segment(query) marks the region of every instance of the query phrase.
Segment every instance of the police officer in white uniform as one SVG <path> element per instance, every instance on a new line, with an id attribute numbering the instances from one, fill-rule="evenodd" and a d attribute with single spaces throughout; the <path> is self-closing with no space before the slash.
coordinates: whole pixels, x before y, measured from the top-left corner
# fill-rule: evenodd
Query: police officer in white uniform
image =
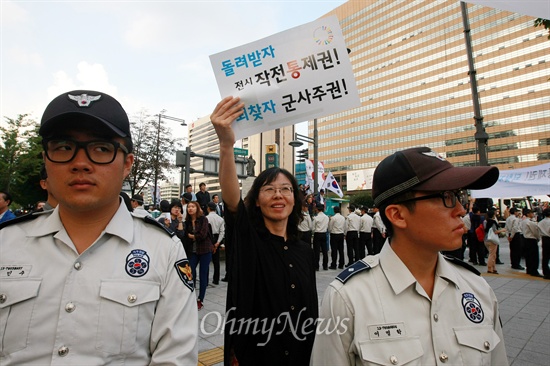
<path id="1" fill-rule="evenodd" d="M 150 217 L 140 218 L 132 216 L 119 196 L 123 181 L 129 173 L 133 162 L 132 142 L 127 114 L 116 100 L 106 94 L 93 91 L 80 90 L 61 94 L 48 105 L 43 115 L 39 132 L 43 139 L 44 160 L 48 174 L 48 187 L 60 202 L 54 211 L 29 216 L 0 228 L 0 348 L 0 365 L 42 364 L 71 365 L 141 365 L 152 364 L 175 365 L 196 365 L 198 357 L 197 347 L 198 317 L 189 264 L 179 239 L 166 231 Z"/>
<path id="2" fill-rule="evenodd" d="M 491 288 L 473 267 L 454 258 L 446 258 L 438 252 L 445 250 L 452 250 L 461 246 L 464 227 L 461 217 L 466 213 L 463 204 L 467 202 L 465 188 L 482 189 L 493 185 L 498 178 L 498 169 L 494 167 L 454 167 L 427 147 L 399 151 L 384 159 L 376 168 L 373 179 L 373 197 L 386 226 L 389 238 L 379 255 L 368 256 L 343 271 L 327 289 L 322 303 L 317 332 L 311 360 L 311 365 L 482 365 L 508 365 L 498 310 L 497 300 Z"/>

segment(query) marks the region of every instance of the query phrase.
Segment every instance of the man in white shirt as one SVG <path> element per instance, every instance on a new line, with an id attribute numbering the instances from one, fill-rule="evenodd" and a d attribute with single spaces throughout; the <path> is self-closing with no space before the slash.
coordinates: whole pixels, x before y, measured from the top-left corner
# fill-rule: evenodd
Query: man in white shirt
<path id="1" fill-rule="evenodd" d="M 365 255 L 365 247 L 367 250 L 367 255 L 373 255 L 372 237 L 372 233 L 373 219 L 368 213 L 368 209 L 365 207 L 361 207 L 361 221 L 359 242 L 359 259 L 362 259 Z"/>
<path id="2" fill-rule="evenodd" d="M 378 207 L 375 206 L 373 209 L 375 213 L 373 217 L 373 225 L 372 229 L 373 243 L 373 253 L 376 254 L 380 253 L 386 239 L 386 229 L 384 224 L 381 218 Z"/>
<path id="3" fill-rule="evenodd" d="M 308 205 L 305 199 L 302 203 L 302 212 L 303 218 L 300 222 L 298 226 L 298 230 L 300 234 L 302 240 L 311 246 L 312 242 L 312 236 L 313 222 L 311 217 L 309 214 Z"/>
<path id="4" fill-rule="evenodd" d="M 146 216 L 151 216 L 151 215 L 148 211 L 144 209 L 143 204 L 143 198 L 141 195 L 137 194 L 132 196 L 131 200 L 131 204 L 133 209 L 132 214 L 137 217 L 141 217 L 142 218 Z"/>
<path id="5" fill-rule="evenodd" d="M 529 209 L 523 209 L 524 218 L 521 222 L 521 228 L 523 236 L 523 241 L 524 253 L 526 264 L 526 273 L 535 277 L 542 277 L 538 270 L 539 262 L 539 252 L 538 243 L 541 238 L 539 228 L 536 221 L 534 212 Z"/>
<path id="6" fill-rule="evenodd" d="M 117 100 L 102 92 L 77 90 L 57 96 L 47 107 L 42 117 L 39 133 L 42 138 L 43 157 L 48 175 L 48 187 L 59 201 L 56 209 L 36 215 L 27 215 L 27 220 L 0 228 L 0 295 L 2 321 L 0 363 L 7 366 L 29 364 L 54 365 L 193 365 L 197 364 L 198 316 L 189 262 L 180 240 L 151 217 L 139 218 L 131 215 L 119 195 L 124 180 L 130 172 L 134 159 L 128 116 Z"/>
<path id="7" fill-rule="evenodd" d="M 382 160 L 374 172 L 372 194 L 386 227 L 388 239 L 380 254 L 366 257 L 343 271 L 326 289 L 322 303 L 310 365 L 444 365 L 508 365 L 499 315 L 497 298 L 491 288 L 475 268 L 453 257 L 446 258 L 439 252 L 457 249 L 462 245 L 464 205 L 468 199 L 465 189 L 484 189 L 494 184 L 499 176 L 497 167 L 455 167 L 428 148 L 422 147 L 399 151 Z"/>
<path id="8" fill-rule="evenodd" d="M 330 233 L 331 261 L 330 269 L 336 269 L 337 264 L 338 262 L 338 268 L 342 269 L 344 266 L 344 235 L 345 230 L 346 220 L 340 213 L 341 209 L 338 205 L 333 208 L 334 214 L 330 219 L 328 226 L 328 230 Z"/>
<path id="9" fill-rule="evenodd" d="M 550 208 L 545 208 L 542 212 L 544 219 L 539 222 L 538 224 L 542 239 L 542 262 L 541 262 L 544 279 L 550 279 L 550 270 L 549 266 L 550 256 Z"/>
<path id="10" fill-rule="evenodd" d="M 522 255 L 522 242 L 521 221 L 520 217 L 522 213 L 518 208 L 512 207 L 510 210 L 510 216 L 506 219 L 505 228 L 507 232 L 507 238 L 510 244 L 510 250 L 511 268 L 519 270 L 524 270 L 525 268 L 520 264 Z"/>
<path id="11" fill-rule="evenodd" d="M 322 261 L 324 270 L 328 270 L 328 259 L 327 242 L 326 235 L 328 228 L 329 220 L 328 216 L 324 212 L 324 205 L 319 203 L 315 207 L 316 214 L 313 220 L 313 248 L 315 257 L 314 261 L 316 262 L 314 264 L 318 272 L 319 268 L 320 253 L 322 252 L 323 256 Z"/>
<path id="12" fill-rule="evenodd" d="M 224 219 L 219 216 L 216 212 L 216 204 L 213 202 L 209 202 L 207 205 L 208 214 L 207 216 L 208 222 L 212 228 L 212 232 L 214 239 L 214 244 L 213 242 L 214 249 L 212 257 L 212 261 L 214 269 L 213 280 L 213 285 L 218 285 L 220 278 L 220 252 L 223 248 L 223 242 L 225 234 L 225 223 Z"/>
<path id="13" fill-rule="evenodd" d="M 355 206 L 351 204 L 348 208 L 349 212 L 348 216 L 346 217 L 345 236 L 346 243 L 347 249 L 348 262 L 347 267 L 351 266 L 354 262 L 362 258 L 358 256 L 357 252 L 359 248 L 359 230 L 361 225 L 361 221 L 359 216 L 355 212 Z"/>

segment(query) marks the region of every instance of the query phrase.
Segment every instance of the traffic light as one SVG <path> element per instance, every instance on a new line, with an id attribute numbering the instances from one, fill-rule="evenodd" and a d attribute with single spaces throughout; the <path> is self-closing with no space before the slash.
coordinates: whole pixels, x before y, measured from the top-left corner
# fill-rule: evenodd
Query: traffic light
<path id="1" fill-rule="evenodd" d="M 308 150 L 307 148 L 305 149 L 299 150 L 297 156 L 299 162 L 304 162 L 304 161 L 309 159 L 308 154 Z"/>

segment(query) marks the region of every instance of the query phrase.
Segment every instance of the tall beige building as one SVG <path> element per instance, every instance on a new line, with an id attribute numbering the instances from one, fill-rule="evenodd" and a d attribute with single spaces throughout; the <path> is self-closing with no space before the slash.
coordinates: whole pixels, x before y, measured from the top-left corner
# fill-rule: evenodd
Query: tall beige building
<path id="1" fill-rule="evenodd" d="M 347 43 L 362 103 L 361 107 L 318 119 L 319 147 L 319 159 L 325 161 L 325 170 L 331 171 L 341 183 L 342 188 L 346 190 L 346 172 L 374 168 L 381 159 L 397 150 L 417 146 L 430 146 L 456 165 L 476 165 L 478 161 L 475 138 L 474 113 L 462 14 L 459 1 L 385 1 L 351 0 L 329 13 L 337 15 Z M 508 169 L 539 165 L 550 161 L 550 42 L 547 31 L 542 27 L 533 27 L 534 18 L 478 5 L 467 4 L 468 15 L 483 123 L 489 138 L 487 147 L 489 164 Z M 313 128 L 310 122 L 308 135 L 313 137 Z"/>
<path id="2" fill-rule="evenodd" d="M 284 128 L 266 132 L 248 137 L 238 141 L 235 146 L 248 151 L 247 159 L 251 154 L 256 163 L 255 170 L 256 177 L 262 171 L 266 169 L 265 155 L 269 149 L 275 149 L 279 155 L 279 166 L 291 170 L 293 169 L 294 154 L 293 149 L 287 144 L 293 140 L 294 132 L 294 126 L 289 126 Z M 209 116 L 205 116 L 196 120 L 189 125 L 189 145 L 192 151 L 198 154 L 219 156 L 219 145 L 218 140 Z M 201 173 L 194 173 L 190 175 L 189 183 L 193 185 L 193 191 L 198 192 L 201 181 L 205 183 L 210 193 L 219 193 L 220 189 L 218 177 L 205 175 Z M 191 159 L 191 167 L 197 170 L 203 170 L 203 158 L 195 157 Z"/>

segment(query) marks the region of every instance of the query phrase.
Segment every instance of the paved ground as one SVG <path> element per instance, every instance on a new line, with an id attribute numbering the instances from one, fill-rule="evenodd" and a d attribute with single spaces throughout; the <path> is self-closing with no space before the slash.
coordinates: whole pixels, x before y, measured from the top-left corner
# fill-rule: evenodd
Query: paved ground
<path id="1" fill-rule="evenodd" d="M 526 275 L 523 271 L 510 269 L 509 248 L 504 238 L 500 247 L 500 257 L 505 264 L 496 266 L 500 275 L 486 274 L 486 267 L 476 266 L 486 281 L 490 284 L 499 300 L 502 323 L 508 357 L 511 366 L 548 366 L 550 362 L 550 281 Z M 207 291 L 203 309 L 199 313 L 200 320 L 199 327 L 199 365 L 223 365 L 223 316 L 225 308 L 226 283 L 222 282 L 218 286 L 210 285 Z M 318 271 L 317 284 L 320 304 L 325 289 L 338 273 L 338 270 Z M 224 263 L 222 263 L 222 276 L 224 268 Z"/>

